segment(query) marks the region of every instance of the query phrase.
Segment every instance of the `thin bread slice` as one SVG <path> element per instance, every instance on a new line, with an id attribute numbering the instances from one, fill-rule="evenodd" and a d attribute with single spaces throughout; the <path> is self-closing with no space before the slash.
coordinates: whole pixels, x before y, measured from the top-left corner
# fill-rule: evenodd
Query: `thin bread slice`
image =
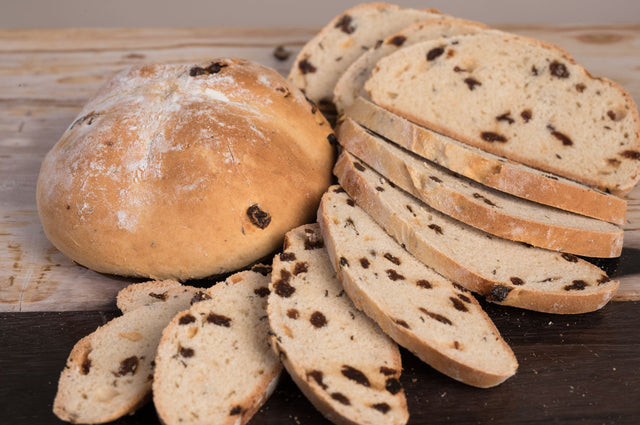
<path id="1" fill-rule="evenodd" d="M 560 210 L 512 196 L 492 189 L 460 176 L 454 175 L 449 171 L 417 156 L 371 133 L 354 123 L 347 120 L 339 130 L 339 141 L 345 148 L 395 184 L 425 202 L 431 207 L 456 219 L 493 235 L 547 249 L 592 257 L 615 257 L 620 255 L 623 241 L 623 230 L 617 226 L 606 222 Z"/>
<path id="2" fill-rule="evenodd" d="M 497 156 L 422 127 L 388 111 L 360 97 L 346 110 L 345 115 L 351 118 L 359 124 L 426 159 L 486 186 L 535 202 L 594 218 L 621 225 L 625 224 L 626 208 L 626 200 L 561 177 L 555 176 Z"/>
<path id="3" fill-rule="evenodd" d="M 620 282 L 613 281 L 599 268 L 573 255 L 546 250 L 492 236 L 462 223 L 436 211 L 390 183 L 383 177 L 348 154 L 342 154 L 334 169 L 340 184 L 361 207 L 400 244 L 419 260 L 439 273 L 472 291 L 483 295 L 490 301 L 502 304 L 550 313 L 571 314 L 590 312 L 601 308 L 612 298 Z"/>
<path id="4" fill-rule="evenodd" d="M 333 89 L 340 75 L 367 49 L 371 47 L 377 42 L 409 25 L 442 15 L 434 9 L 403 9 L 398 6 L 380 2 L 361 4 L 347 10 L 328 23 L 317 35 L 307 42 L 296 58 L 289 73 L 288 79 L 310 99 L 322 107 L 324 103 L 331 103 L 333 98 Z"/>
<path id="5" fill-rule="evenodd" d="M 190 301 L 199 292 L 204 293 L 204 289 L 184 285 L 174 280 L 165 280 L 163 281 L 151 281 L 132 284 L 119 291 L 116 302 L 118 308 L 123 313 L 127 313 L 140 307 L 157 303 L 165 302 L 170 299 L 179 297 Z"/>
<path id="6" fill-rule="evenodd" d="M 74 423 L 104 423 L 132 413 L 143 404 L 150 399 L 153 375 L 153 362 L 163 329 L 178 312 L 188 308 L 192 297 L 170 297 L 164 302 L 140 307 L 112 320 L 78 342 L 74 347 L 61 374 L 52 410 L 59 419 Z"/>
<path id="7" fill-rule="evenodd" d="M 442 16 L 412 25 L 394 34 L 390 35 L 380 43 L 376 44 L 356 59 L 344 72 L 335 85 L 333 102 L 340 114 L 360 96 L 368 98 L 368 94 L 364 89 L 364 85 L 378 61 L 382 58 L 400 49 L 422 41 L 475 33 L 489 28 L 483 24 L 467 20 Z"/>
<path id="8" fill-rule="evenodd" d="M 391 338 L 437 370 L 455 379 L 470 385 L 483 388 L 497 385 L 513 375 L 517 368 L 517 360 L 497 329 L 470 292 L 438 274 L 414 258 L 399 245 L 363 210 L 338 186 L 332 186 L 322 198 L 318 214 L 318 218 L 327 252 L 345 290 L 355 305 L 375 321 Z"/>
<path id="9" fill-rule="evenodd" d="M 567 53 L 556 46 L 536 40 L 495 30 L 488 30 L 476 34 L 422 42 L 396 52 L 379 61 L 365 87 L 375 103 L 424 126 L 486 151 L 622 196 L 628 192 L 640 178 L 640 116 L 632 97 L 617 84 L 607 79 L 593 77 Z"/>
<path id="10" fill-rule="evenodd" d="M 163 332 L 156 358 L 156 366 L 153 384 L 153 398 L 160 420 L 165 424 L 230 424 L 239 425 L 247 423 L 274 390 L 281 370 L 281 364 L 269 346 L 268 335 L 269 328 L 266 310 L 270 275 L 252 271 L 244 271 L 231 276 L 226 280 L 215 285 L 206 292 L 211 298 L 193 304 L 191 308 L 176 315 Z"/>
<path id="11" fill-rule="evenodd" d="M 268 309 L 272 344 L 292 378 L 307 397 L 326 418 L 336 424 L 405 424 L 409 416 L 404 393 L 398 379 L 402 368 L 398 347 L 372 320 L 356 309 L 338 280 L 322 243 L 319 225 L 313 224 L 294 229 L 285 236 L 284 252 L 274 258 Z"/>

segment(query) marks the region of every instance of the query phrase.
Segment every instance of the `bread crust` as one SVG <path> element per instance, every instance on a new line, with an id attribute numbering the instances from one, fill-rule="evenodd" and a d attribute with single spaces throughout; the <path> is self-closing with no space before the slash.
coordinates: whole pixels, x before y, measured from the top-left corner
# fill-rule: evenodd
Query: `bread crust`
<path id="1" fill-rule="evenodd" d="M 281 244 L 284 233 L 293 227 L 313 220 L 320 197 L 330 183 L 334 152 L 332 130 L 322 115 L 301 93 L 274 71 L 252 62 L 235 59 L 216 59 L 210 63 L 194 65 L 153 65 L 134 67 L 115 76 L 87 104 L 76 120 L 44 159 L 37 185 L 38 210 L 46 235 L 57 248 L 73 260 L 96 271 L 131 276 L 182 280 L 229 272 L 245 266 L 271 253 Z"/>
<path id="2" fill-rule="evenodd" d="M 561 177 L 557 177 L 515 162 L 509 161 L 478 149 L 471 147 L 439 134 L 392 113 L 360 97 L 345 111 L 345 115 L 361 125 L 426 159 L 486 186 L 535 202 L 621 225 L 625 224 L 627 201 L 623 199 Z M 349 124 L 348 120 L 342 125 L 343 131 L 347 131 Z"/>

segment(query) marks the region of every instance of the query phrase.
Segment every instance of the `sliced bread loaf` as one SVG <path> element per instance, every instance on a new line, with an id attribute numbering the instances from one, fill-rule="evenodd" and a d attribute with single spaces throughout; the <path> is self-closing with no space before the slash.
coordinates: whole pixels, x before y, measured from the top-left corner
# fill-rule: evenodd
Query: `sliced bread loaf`
<path id="1" fill-rule="evenodd" d="M 365 86 L 374 102 L 417 123 L 466 143 L 536 168 L 563 176 L 620 196 L 626 194 L 640 178 L 640 119 L 637 108 L 631 96 L 615 83 L 603 78 L 594 78 L 567 53 L 553 45 L 524 37 L 489 29 L 477 34 L 423 42 L 403 49 L 380 60 Z"/>
<path id="2" fill-rule="evenodd" d="M 74 347 L 61 374 L 52 411 L 61 419 L 73 423 L 102 423 L 112 421 L 124 415 L 132 413 L 150 398 L 153 375 L 153 362 L 163 329 L 179 311 L 189 308 L 191 297 L 168 297 L 165 302 L 140 307 L 112 320 L 78 342 Z"/>
<path id="3" fill-rule="evenodd" d="M 239 425 L 247 423 L 275 388 L 282 366 L 269 346 L 268 337 L 269 326 L 266 313 L 269 276 L 251 270 L 231 275 L 226 281 L 218 283 L 206 292 L 211 298 L 193 304 L 189 310 L 177 314 L 163 332 L 156 359 L 156 367 L 153 384 L 153 398 L 159 417 L 164 424 L 230 424 Z"/>
<path id="4" fill-rule="evenodd" d="M 443 277 L 414 258 L 399 245 L 363 210 L 339 186 L 332 186 L 322 199 L 318 216 L 327 252 L 345 290 L 357 308 L 361 309 L 379 325 L 389 336 L 440 372 L 467 384 L 479 387 L 489 387 L 497 385 L 515 373 L 517 366 L 516 358 L 478 302 L 467 290 Z"/>
<path id="5" fill-rule="evenodd" d="M 339 131 L 339 141 L 345 148 L 395 184 L 423 201 L 433 208 L 467 224 L 497 236 L 552 250 L 593 257 L 615 257 L 620 255 L 623 238 L 623 230 L 613 224 L 560 210 L 518 198 L 486 187 L 463 177 L 454 175 L 449 171 L 412 154 L 347 120 L 344 129 Z"/>
<path id="6" fill-rule="evenodd" d="M 165 280 L 163 281 L 151 281 L 133 284 L 122 289 L 117 296 L 117 307 L 124 313 L 134 310 L 140 307 L 157 303 L 165 302 L 173 298 L 181 298 L 185 301 L 193 300 L 195 295 L 199 293 L 205 294 L 203 289 L 185 285 L 173 280 Z"/>
<path id="7" fill-rule="evenodd" d="M 398 379 L 402 368 L 398 347 L 372 320 L 356 309 L 338 280 L 322 242 L 319 226 L 315 224 L 298 227 L 286 234 L 283 253 L 274 258 L 268 309 L 272 344 L 294 381 L 311 402 L 331 421 L 338 424 L 405 424 L 409 417 L 404 393 Z"/>
<path id="8" fill-rule="evenodd" d="M 402 246 L 419 260 L 446 277 L 472 291 L 484 295 L 489 301 L 512 306 L 552 313 L 583 313 L 599 309 L 611 299 L 618 287 L 619 282 L 610 280 L 599 268 L 573 255 L 546 250 L 492 236 L 438 212 L 391 184 L 383 177 L 348 154 L 343 154 L 334 169 L 341 185 L 356 202 L 362 208 Z"/>
<path id="9" fill-rule="evenodd" d="M 485 25 L 471 21 L 443 16 L 412 25 L 394 34 L 390 35 L 380 43 L 376 44 L 356 59 L 344 72 L 335 85 L 333 100 L 337 110 L 340 114 L 360 96 L 369 97 L 364 89 L 364 85 L 378 61 L 401 48 L 415 44 L 422 41 L 475 33 L 487 29 Z"/>
<path id="10" fill-rule="evenodd" d="M 419 126 L 366 100 L 359 97 L 344 113 L 361 125 L 426 159 L 484 185 L 528 200 L 621 225 L 625 223 L 626 203 L 624 199 L 611 195 L 570 180 L 543 172 L 505 159 Z"/>
<path id="11" fill-rule="evenodd" d="M 299 53 L 291 68 L 288 78 L 295 86 L 303 91 L 309 99 L 321 105 L 326 102 L 331 103 L 333 96 L 333 89 L 339 77 L 357 57 L 377 42 L 407 26 L 427 19 L 442 16 L 434 9 L 405 9 L 385 3 L 376 2 L 361 4 L 345 11 L 330 22 L 313 38 L 308 42 Z"/>

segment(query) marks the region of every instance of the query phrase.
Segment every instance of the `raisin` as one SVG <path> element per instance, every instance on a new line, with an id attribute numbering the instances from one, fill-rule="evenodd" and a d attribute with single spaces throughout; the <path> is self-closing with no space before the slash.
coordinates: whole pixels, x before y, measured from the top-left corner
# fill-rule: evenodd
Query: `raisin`
<path id="1" fill-rule="evenodd" d="M 394 319 L 394 323 L 405 328 L 410 329 L 410 327 L 406 321 L 399 319 Z"/>
<path id="2" fill-rule="evenodd" d="M 444 48 L 442 47 L 437 47 L 432 49 L 427 53 L 426 58 L 427 61 L 433 61 L 444 53 Z"/>
<path id="3" fill-rule="evenodd" d="M 400 265 L 401 263 L 399 259 L 399 258 L 396 257 L 389 253 L 385 253 L 384 256 L 384 258 L 396 265 Z"/>
<path id="4" fill-rule="evenodd" d="M 285 298 L 289 298 L 295 291 L 295 287 L 293 287 L 289 284 L 287 280 L 280 279 L 274 283 L 274 289 L 276 294 L 281 297 Z"/>
<path id="5" fill-rule="evenodd" d="M 397 35 L 387 41 L 387 44 L 391 44 L 396 46 L 399 47 L 403 45 L 406 40 L 406 37 L 401 35 Z"/>
<path id="6" fill-rule="evenodd" d="M 317 68 L 313 65 L 306 59 L 302 59 L 298 64 L 298 67 L 302 74 L 313 73 L 317 71 Z"/>
<path id="7" fill-rule="evenodd" d="M 198 302 L 211 299 L 212 298 L 208 294 L 203 291 L 199 291 L 195 293 L 190 302 L 191 305 Z"/>
<path id="8" fill-rule="evenodd" d="M 457 293 L 459 294 L 455 294 L 459 297 L 458 298 L 467 303 L 471 303 L 471 299 L 465 295 L 463 294 Z"/>
<path id="9" fill-rule="evenodd" d="M 341 372 L 345 377 L 356 382 L 357 383 L 366 387 L 370 387 L 370 383 L 367 377 L 364 373 L 357 369 L 347 365 L 343 365 Z"/>
<path id="10" fill-rule="evenodd" d="M 354 162 L 354 167 L 358 170 L 362 172 L 364 172 L 366 169 L 362 164 L 358 162 Z"/>
<path id="11" fill-rule="evenodd" d="M 269 213 L 260 209 L 260 208 L 257 204 L 253 204 L 248 208 L 246 213 L 252 223 L 257 227 L 261 229 L 265 229 L 269 225 L 271 221 L 271 217 Z"/>
<path id="12" fill-rule="evenodd" d="M 438 234 L 442 235 L 443 233 L 443 232 L 441 227 L 435 224 L 432 224 L 428 225 L 428 228 L 434 231 Z"/>
<path id="13" fill-rule="evenodd" d="M 405 280 L 405 277 L 394 270 L 392 269 L 387 269 L 386 272 L 389 279 L 393 281 L 401 280 Z"/>
<path id="14" fill-rule="evenodd" d="M 284 252 L 280 254 L 280 260 L 286 262 L 296 261 L 296 257 L 295 253 L 291 252 Z"/>
<path id="15" fill-rule="evenodd" d="M 230 327 L 232 319 L 228 317 L 210 312 L 207 317 L 206 319 L 207 323 L 211 323 L 220 326 L 226 327 Z"/>
<path id="16" fill-rule="evenodd" d="M 310 377 L 312 379 L 324 390 L 328 388 L 326 384 L 324 384 L 323 379 L 323 372 L 318 370 L 314 370 L 306 373 L 307 379 L 308 381 Z"/>
<path id="17" fill-rule="evenodd" d="M 451 325 L 453 324 L 449 319 L 444 316 L 437 313 L 434 313 L 429 311 L 422 307 L 419 307 L 419 310 L 425 314 L 429 317 L 437 321 L 447 325 Z"/>
<path id="18" fill-rule="evenodd" d="M 579 83 L 575 85 L 576 90 L 581 93 L 586 89 L 586 85 L 581 83 Z"/>
<path id="19" fill-rule="evenodd" d="M 386 376 L 391 376 L 396 374 L 398 370 L 384 366 L 381 366 L 379 370 L 381 374 L 385 375 Z"/>
<path id="20" fill-rule="evenodd" d="M 520 115 L 525 122 L 526 123 L 530 121 L 532 117 L 532 112 L 530 109 L 526 109 L 522 111 Z"/>
<path id="21" fill-rule="evenodd" d="M 435 176 L 429 176 L 429 177 L 431 180 L 436 182 L 437 183 L 442 183 L 442 180 L 439 178 Z"/>
<path id="22" fill-rule="evenodd" d="M 575 263 L 578 262 L 578 257 L 574 255 L 567 253 L 562 253 L 561 256 L 564 259 L 569 262 Z"/>
<path id="23" fill-rule="evenodd" d="M 588 285 L 587 284 L 584 280 L 575 280 L 569 285 L 565 285 L 563 289 L 567 291 L 572 290 L 581 290 L 585 289 Z"/>
<path id="24" fill-rule="evenodd" d="M 421 279 L 416 282 L 416 285 L 422 288 L 427 289 L 431 289 L 432 287 L 431 283 L 427 280 Z"/>
<path id="25" fill-rule="evenodd" d="M 390 378 L 386 380 L 385 384 L 385 388 L 390 394 L 394 395 L 402 391 L 402 386 L 400 382 L 397 378 Z"/>
<path id="26" fill-rule="evenodd" d="M 550 65 L 549 67 L 551 74 L 552 75 L 558 78 L 567 78 L 571 75 L 564 64 L 557 61 L 553 61 Z"/>
<path id="27" fill-rule="evenodd" d="M 467 85 L 469 89 L 469 90 L 473 91 L 474 90 L 476 86 L 478 86 L 482 85 L 480 82 L 473 78 L 469 77 L 464 80 L 464 81 Z"/>
<path id="28" fill-rule="evenodd" d="M 181 316 L 178 322 L 179 325 L 184 325 L 195 322 L 195 320 L 196 320 L 194 316 L 188 313 L 182 316 Z"/>
<path id="29" fill-rule="evenodd" d="M 610 282 L 611 279 L 606 275 L 602 275 L 597 281 L 598 285 L 601 285 Z"/>
<path id="30" fill-rule="evenodd" d="M 359 260 L 362 267 L 363 268 L 367 269 L 370 265 L 370 263 L 368 259 L 363 257 Z"/>
<path id="31" fill-rule="evenodd" d="M 626 150 L 622 152 L 621 151 L 620 155 L 625 158 L 630 159 L 636 160 L 640 160 L 640 152 L 632 150 Z"/>
<path id="32" fill-rule="evenodd" d="M 192 77 L 203 75 L 210 75 L 219 73 L 221 69 L 229 65 L 219 62 L 212 62 L 208 67 L 204 68 L 197 66 L 191 68 L 189 74 Z"/>
<path id="33" fill-rule="evenodd" d="M 339 261 L 339 265 L 342 267 L 349 267 L 349 263 L 347 259 L 344 257 L 340 257 Z"/>
<path id="34" fill-rule="evenodd" d="M 327 322 L 327 320 L 323 313 L 319 312 L 320 311 L 316 311 L 311 315 L 310 320 L 311 324 L 316 328 L 320 328 L 326 326 Z"/>
<path id="35" fill-rule="evenodd" d="M 520 286 L 524 284 L 524 282 L 521 278 L 517 277 L 511 277 L 510 280 L 514 285 Z"/>
<path id="36" fill-rule="evenodd" d="M 355 206 L 355 202 L 351 199 L 350 198 L 346 200 L 346 202 L 349 206 L 353 207 Z"/>
<path id="37" fill-rule="evenodd" d="M 294 268 L 293 274 L 296 275 L 308 272 L 308 263 L 306 262 L 297 262 Z"/>
<path id="38" fill-rule="evenodd" d="M 259 287 L 261 288 L 256 288 L 254 291 L 255 294 L 262 298 L 268 296 L 270 293 L 270 291 L 268 287 Z"/>
<path id="39" fill-rule="evenodd" d="M 284 46 L 280 45 L 275 48 L 273 55 L 277 60 L 281 61 L 285 61 L 290 57 L 291 53 L 290 51 L 286 50 Z"/>
<path id="40" fill-rule="evenodd" d="M 532 75 L 537 76 L 539 75 L 539 71 L 538 70 L 535 66 L 536 65 L 532 65 L 531 70 Z"/>
<path id="41" fill-rule="evenodd" d="M 375 190 L 376 189 L 379 192 L 383 192 L 385 189 L 384 188 L 380 186 L 376 186 Z"/>
<path id="42" fill-rule="evenodd" d="M 572 141 L 569 137 L 562 133 L 558 131 L 552 131 L 552 136 L 561 141 L 564 146 L 569 146 L 574 145 Z"/>
<path id="43" fill-rule="evenodd" d="M 514 123 L 516 121 L 511 117 L 509 112 L 508 112 L 496 117 L 496 120 L 499 121 L 505 121 L 510 125 Z"/>
<path id="44" fill-rule="evenodd" d="M 512 289 L 503 285 L 495 284 L 491 289 L 489 293 L 486 297 L 488 301 L 496 302 L 500 302 L 504 301 Z"/>
<path id="45" fill-rule="evenodd" d="M 324 247 L 324 244 L 322 239 L 315 235 L 308 235 L 304 243 L 304 248 L 305 250 L 309 250 L 320 249 Z"/>
<path id="46" fill-rule="evenodd" d="M 328 140 L 331 145 L 336 146 L 338 143 L 338 141 L 335 135 L 335 134 L 332 133 L 327 136 L 327 138 Z"/>
<path id="47" fill-rule="evenodd" d="M 137 356 L 131 356 L 121 361 L 119 371 L 113 375 L 117 376 L 124 376 L 127 374 L 135 375 L 139 364 L 139 360 Z"/>
<path id="48" fill-rule="evenodd" d="M 455 282 L 452 283 L 452 284 L 454 287 L 455 288 L 462 292 L 470 292 L 470 291 L 461 285 Z"/>
<path id="49" fill-rule="evenodd" d="M 456 298 L 450 297 L 450 301 L 452 302 L 455 309 L 463 312 L 467 312 L 469 310 L 468 309 L 464 304 L 463 302 Z"/>
<path id="50" fill-rule="evenodd" d="M 262 265 L 258 264 L 260 265 L 254 265 L 251 269 L 251 270 L 264 276 L 267 276 L 272 271 L 272 267 L 267 265 Z"/>
<path id="51" fill-rule="evenodd" d="M 296 309 L 288 309 L 287 312 L 287 317 L 288 317 L 295 320 L 296 319 L 299 317 L 299 311 Z"/>
<path id="52" fill-rule="evenodd" d="M 383 402 L 384 403 L 377 403 L 372 405 L 371 407 L 380 412 L 384 414 L 385 414 L 391 409 L 389 405 L 388 404 Z"/>
<path id="53" fill-rule="evenodd" d="M 91 366 L 91 361 L 89 358 L 85 358 L 81 365 L 81 369 L 80 373 L 83 375 L 87 375 L 89 373 Z"/>
<path id="54" fill-rule="evenodd" d="M 339 28 L 342 31 L 347 34 L 352 34 L 355 30 L 356 28 L 352 23 L 353 20 L 351 16 L 347 14 L 344 14 L 338 21 L 335 25 L 335 28 Z"/>
<path id="55" fill-rule="evenodd" d="M 242 410 L 242 407 L 239 405 L 235 405 L 230 411 L 229 415 L 232 416 L 241 414 Z"/>
<path id="56" fill-rule="evenodd" d="M 331 394 L 331 398 L 345 405 L 349 405 L 351 404 L 349 399 L 344 395 L 342 393 L 336 392 Z"/>
<path id="57" fill-rule="evenodd" d="M 481 132 L 481 137 L 483 140 L 491 143 L 496 142 L 504 143 L 507 142 L 507 138 L 504 136 L 494 132 Z"/>

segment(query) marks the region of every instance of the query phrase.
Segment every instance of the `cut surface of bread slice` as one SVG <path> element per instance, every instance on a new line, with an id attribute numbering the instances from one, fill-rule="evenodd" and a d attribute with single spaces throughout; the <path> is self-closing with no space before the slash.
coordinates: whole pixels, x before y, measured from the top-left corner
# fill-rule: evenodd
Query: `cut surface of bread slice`
<path id="1" fill-rule="evenodd" d="M 339 141 L 345 148 L 395 184 L 423 201 L 433 208 L 469 225 L 503 238 L 523 242 L 546 249 L 593 257 L 615 257 L 620 255 L 623 241 L 623 230 L 615 225 L 514 197 L 453 174 L 449 171 L 414 155 L 356 125 L 350 125 L 344 133 L 340 130 Z"/>
<path id="2" fill-rule="evenodd" d="M 164 424 L 246 424 L 274 390 L 281 370 L 281 364 L 269 346 L 268 339 L 269 328 L 266 310 L 270 274 L 251 271 L 244 271 L 233 275 L 205 291 L 210 298 L 194 303 L 189 310 L 178 313 L 163 332 L 157 355 L 153 386 L 153 398 L 159 417 Z"/>
<path id="3" fill-rule="evenodd" d="M 334 87 L 339 77 L 357 57 L 377 42 L 407 26 L 428 19 L 443 16 L 434 9 L 403 9 L 398 6 L 379 2 L 361 4 L 345 11 L 330 22 L 313 38 L 308 42 L 299 53 L 291 68 L 288 78 L 295 86 L 303 91 L 308 98 L 317 103 L 332 102 Z"/>
<path id="4" fill-rule="evenodd" d="M 344 72 L 336 84 L 334 90 L 334 101 L 337 111 L 341 113 L 360 96 L 368 98 L 368 94 L 364 89 L 364 85 L 378 61 L 382 58 L 400 49 L 422 41 L 475 33 L 487 29 L 485 25 L 471 21 L 443 16 L 409 26 L 392 35 L 390 35 L 380 43 L 376 44 L 356 59 Z"/>
<path id="5" fill-rule="evenodd" d="M 453 283 L 418 261 L 393 240 L 387 233 L 338 186 L 332 186 L 322 199 L 318 216 L 327 252 L 345 290 L 355 305 L 375 321 L 389 336 L 440 372 L 467 384 L 479 387 L 489 387 L 497 385 L 515 373 L 518 365 L 515 356 L 472 294 L 458 284 Z"/>
<path id="6" fill-rule="evenodd" d="M 637 108 L 631 96 L 615 83 L 603 78 L 594 78 L 567 53 L 552 44 L 494 30 L 488 30 L 477 34 L 423 42 L 406 48 L 380 60 L 365 86 L 374 102 L 415 122 L 469 144 L 527 165 L 590 185 L 620 196 L 626 194 L 640 178 L 640 120 Z"/>
<path id="7" fill-rule="evenodd" d="M 296 228 L 286 235 L 283 252 L 274 259 L 268 311 L 272 333 L 271 342 L 294 381 L 311 402 L 331 421 L 338 424 L 405 424 L 409 417 L 404 393 L 398 379 L 402 368 L 398 347 L 374 322 L 354 306 L 338 280 L 322 242 L 319 226 L 315 224 Z"/>
<path id="8" fill-rule="evenodd" d="M 189 307 L 191 297 L 170 297 L 164 302 L 140 307 L 112 320 L 78 342 L 74 347 L 61 374 L 53 407 L 53 411 L 60 419 L 75 423 L 100 423 L 109 422 L 133 412 L 150 398 L 153 375 L 153 362 L 163 329 L 177 313 Z"/>
<path id="9" fill-rule="evenodd" d="M 436 211 L 390 183 L 383 177 L 348 154 L 342 154 L 334 169 L 341 185 L 358 205 L 363 209 L 400 244 L 419 260 L 442 275 L 472 291 L 483 295 L 490 301 L 502 304 L 550 313 L 567 314 L 585 313 L 601 308 L 611 299 L 618 287 L 619 282 L 613 281 L 599 268 L 573 255 L 546 250 L 492 236 L 462 223 Z"/>
<path id="10" fill-rule="evenodd" d="M 166 280 L 162 281 L 151 281 L 133 284 L 123 288 L 118 294 L 116 303 L 118 308 L 123 314 L 143 306 L 165 302 L 172 298 L 182 298 L 187 301 L 192 300 L 199 293 L 204 293 L 205 289 L 184 285 L 174 280 Z"/>
<path id="11" fill-rule="evenodd" d="M 621 225 L 625 224 L 626 208 L 626 200 L 567 179 L 549 174 L 502 158 L 427 129 L 390 112 L 360 97 L 346 110 L 345 115 L 351 118 L 359 124 L 426 159 L 486 186 L 526 199 L 568 211 Z"/>

